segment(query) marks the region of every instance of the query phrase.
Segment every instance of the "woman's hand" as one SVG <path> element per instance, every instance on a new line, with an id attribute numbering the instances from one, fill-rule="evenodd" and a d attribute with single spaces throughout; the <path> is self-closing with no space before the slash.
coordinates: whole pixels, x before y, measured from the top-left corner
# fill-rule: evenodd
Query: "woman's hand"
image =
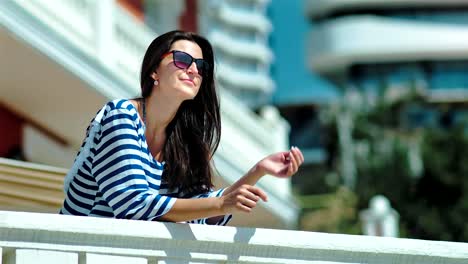
<path id="1" fill-rule="evenodd" d="M 295 174 L 298 170 L 300 166 L 304 161 L 303 153 L 296 147 L 291 147 L 291 150 L 287 152 L 281 152 L 273 154 L 265 158 L 258 162 L 256 166 L 259 171 L 264 174 L 269 174 L 281 178 L 286 178 L 290 177 Z"/>
<path id="2" fill-rule="evenodd" d="M 267 196 L 264 191 L 257 187 L 246 184 L 244 184 L 232 190 L 228 193 L 220 197 L 220 201 L 221 203 L 220 208 L 224 214 L 230 214 L 237 211 L 245 212 L 250 213 L 260 199 L 266 202 L 267 200 Z"/>
<path id="3" fill-rule="evenodd" d="M 251 212 L 259 200 L 267 201 L 267 195 L 260 189 L 254 186 L 261 177 L 267 174 L 282 178 L 286 178 L 290 177 L 297 172 L 300 165 L 304 162 L 304 158 L 300 150 L 296 147 L 292 147 L 290 151 L 284 152 L 279 152 L 266 157 L 260 161 L 245 175 L 224 191 L 223 196 L 219 197 L 219 201 L 218 208 L 225 214 L 229 214 L 236 211 Z"/>

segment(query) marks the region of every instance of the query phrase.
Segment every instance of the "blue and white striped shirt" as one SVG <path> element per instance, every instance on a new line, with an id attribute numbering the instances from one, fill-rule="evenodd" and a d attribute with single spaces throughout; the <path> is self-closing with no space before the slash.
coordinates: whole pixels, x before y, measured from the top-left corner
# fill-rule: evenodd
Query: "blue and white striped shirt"
<path id="1" fill-rule="evenodd" d="M 173 206 L 177 198 L 188 198 L 178 189 L 170 190 L 162 177 L 164 162 L 160 163 L 150 154 L 144 132 L 145 126 L 139 117 L 137 110 L 129 100 L 121 99 L 109 102 L 99 111 L 87 129 L 87 134 L 73 165 L 65 179 L 65 200 L 59 213 L 63 214 L 145 220 L 152 220 L 166 214 Z M 217 197 L 222 195 L 223 189 L 202 194 L 190 198 Z M 214 224 L 225 225 L 231 219 L 231 215 L 227 215 Z M 198 219 L 188 222 L 205 224 L 207 219 Z"/>

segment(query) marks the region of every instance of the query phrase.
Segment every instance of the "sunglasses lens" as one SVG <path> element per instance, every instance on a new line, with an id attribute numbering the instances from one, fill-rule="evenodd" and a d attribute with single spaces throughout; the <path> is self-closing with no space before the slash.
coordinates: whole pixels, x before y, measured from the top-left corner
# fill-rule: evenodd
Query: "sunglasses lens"
<path id="1" fill-rule="evenodd" d="M 208 71 L 209 67 L 208 63 L 205 61 L 201 59 L 197 59 L 199 60 L 196 60 L 196 66 L 199 73 L 199 74 L 203 74 Z"/>
<path id="2" fill-rule="evenodd" d="M 209 70 L 209 65 L 205 60 L 201 59 L 194 59 L 188 54 L 184 52 L 178 51 L 174 51 L 173 54 L 174 62 L 175 66 L 181 69 L 188 69 L 194 60 L 199 74 L 203 74 Z"/>
<path id="3" fill-rule="evenodd" d="M 174 59 L 174 64 L 179 68 L 184 69 L 186 69 L 191 66 L 190 65 L 192 62 L 192 57 L 189 55 L 185 53 L 181 52 L 175 52 L 173 53 Z"/>

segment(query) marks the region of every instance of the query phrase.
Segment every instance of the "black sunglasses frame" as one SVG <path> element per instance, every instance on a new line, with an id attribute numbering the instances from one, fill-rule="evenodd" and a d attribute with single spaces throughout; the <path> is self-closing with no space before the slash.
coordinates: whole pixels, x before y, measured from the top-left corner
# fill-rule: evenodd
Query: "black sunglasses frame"
<path id="1" fill-rule="evenodd" d="M 202 59 L 196 59 L 194 58 L 189 54 L 183 51 L 176 50 L 172 50 L 162 55 L 161 59 L 163 59 L 167 56 L 171 54 L 173 55 L 173 62 L 176 67 L 180 69 L 184 69 L 185 70 L 189 68 L 192 64 L 194 61 L 197 68 L 198 73 L 203 76 L 207 74 L 210 68 L 210 65 L 206 60 Z M 177 63 L 181 63 L 186 64 L 186 66 L 182 66 L 177 64 Z M 180 56 L 184 56 L 185 57 L 180 57 Z"/>

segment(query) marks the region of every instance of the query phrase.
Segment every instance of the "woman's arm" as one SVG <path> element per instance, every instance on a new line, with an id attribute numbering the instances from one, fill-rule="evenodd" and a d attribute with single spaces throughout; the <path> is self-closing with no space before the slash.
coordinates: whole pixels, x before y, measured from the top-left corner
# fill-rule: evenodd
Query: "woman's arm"
<path id="1" fill-rule="evenodd" d="M 304 158 L 301 151 L 296 147 L 291 147 L 291 150 L 288 152 L 281 152 L 270 155 L 260 161 L 254 166 L 240 179 L 231 186 L 226 189 L 223 195 L 227 195 L 227 194 L 243 185 L 254 185 L 264 176 L 268 174 L 277 177 L 282 178 L 286 178 L 290 177 L 295 174 L 298 170 L 299 166 L 304 162 Z"/>
<path id="2" fill-rule="evenodd" d="M 218 197 L 209 197 L 211 198 L 186 199 L 178 198 L 172 207 L 167 213 L 156 220 L 161 220 L 173 222 L 177 222 L 190 221 L 190 220 L 217 216 L 225 214 L 222 209 L 221 199 Z"/>
<path id="3" fill-rule="evenodd" d="M 207 218 L 206 221 L 207 224 L 217 224 L 226 214 L 230 214 L 238 209 L 249 213 L 261 196 L 266 202 L 266 195 L 263 191 L 256 187 L 250 186 L 254 184 L 252 181 L 257 181 L 262 175 L 256 168 L 258 166 L 254 166 L 247 174 L 231 186 L 225 189 L 222 196 L 218 197 L 200 198 L 190 198 L 186 199 L 178 198 L 169 212 L 156 220 L 161 220 L 175 222 L 187 221 L 197 219 Z"/>
<path id="4" fill-rule="evenodd" d="M 192 199 L 186 199 L 178 198 L 170 210 L 164 215 L 156 220 L 162 220 L 176 222 L 187 221 L 195 219 L 214 217 L 234 213 L 232 212 L 239 211 L 250 212 L 259 200 L 260 198 L 266 201 L 266 196 L 263 191 L 257 187 L 248 185 L 242 185 L 228 194 L 220 197 L 216 197 Z"/>
<path id="5" fill-rule="evenodd" d="M 261 160 L 240 179 L 232 185 L 226 189 L 221 197 L 217 197 L 193 199 L 177 199 L 171 210 L 159 219 L 176 222 L 202 218 L 209 218 L 208 223 L 216 222 L 220 219 L 220 215 L 230 214 L 237 211 L 250 213 L 259 200 L 267 201 L 267 196 L 264 191 L 253 185 L 257 183 L 263 176 L 267 174 L 282 178 L 286 178 L 295 174 L 304 160 L 302 153 L 297 147 L 292 147 L 289 152 L 281 152 L 273 154 Z"/>

